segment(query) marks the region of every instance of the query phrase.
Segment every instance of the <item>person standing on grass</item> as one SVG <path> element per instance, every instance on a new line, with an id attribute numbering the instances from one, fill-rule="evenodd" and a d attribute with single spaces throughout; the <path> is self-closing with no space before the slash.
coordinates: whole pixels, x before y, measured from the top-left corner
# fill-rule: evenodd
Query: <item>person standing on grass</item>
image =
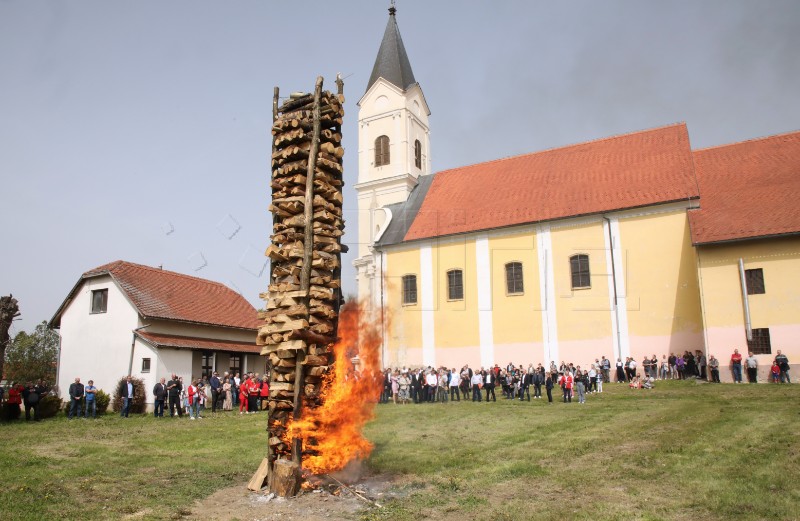
<path id="1" fill-rule="evenodd" d="M 259 405 L 258 410 L 263 410 L 268 407 L 269 391 L 269 386 L 268 379 L 265 374 L 264 377 L 259 388 Z"/>
<path id="2" fill-rule="evenodd" d="M 496 374 L 490 370 L 485 373 L 484 379 L 484 386 L 486 390 L 486 401 L 488 404 L 490 396 L 492 397 L 492 401 L 496 402 L 495 390 Z"/>
<path id="3" fill-rule="evenodd" d="M 669 364 L 667 359 L 667 355 L 663 355 L 662 358 L 660 372 L 660 378 L 661 380 L 665 380 L 667 379 L 667 375 L 669 372 Z"/>
<path id="4" fill-rule="evenodd" d="M 162 377 L 158 383 L 156 383 L 153 389 L 154 403 L 154 417 L 157 418 L 163 417 L 167 392 L 165 378 Z M 88 389 L 87 391 L 87 399 L 88 397 Z"/>
<path id="5" fill-rule="evenodd" d="M 577 391 L 578 404 L 585 404 L 585 395 L 586 385 L 585 378 L 584 374 L 579 371 L 575 378 L 575 382 Z"/>
<path id="6" fill-rule="evenodd" d="M 624 369 L 624 364 L 619 357 L 616 363 L 616 379 L 617 383 L 625 382 L 626 378 L 625 370 Z"/>
<path id="7" fill-rule="evenodd" d="M 169 401 L 170 417 L 174 417 L 177 409 L 177 415 L 181 418 L 183 413 L 182 406 L 180 402 L 180 398 L 182 389 L 182 386 L 175 373 L 172 373 L 171 380 L 167 382 L 167 388 Z"/>
<path id="8" fill-rule="evenodd" d="M 685 362 L 684 357 L 680 355 L 676 357 L 676 363 L 675 363 L 677 375 L 677 379 L 681 380 L 684 379 L 685 373 Z"/>
<path id="9" fill-rule="evenodd" d="M 708 366 L 711 374 L 712 381 L 714 383 L 720 383 L 719 374 L 719 360 L 715 358 L 713 354 L 709 356 Z"/>
<path id="10" fill-rule="evenodd" d="M 210 379 L 211 396 L 212 406 L 212 413 L 216 413 L 217 405 L 222 384 L 216 371 L 214 371 Z"/>
<path id="11" fill-rule="evenodd" d="M 670 378 L 674 380 L 675 379 L 677 378 L 677 364 L 676 366 L 677 357 L 672 353 L 671 352 L 668 358 L 668 362 L 670 369 Z"/>
<path id="12" fill-rule="evenodd" d="M 603 355 L 601 359 L 600 366 L 602 370 L 604 383 L 610 383 L 610 372 L 611 364 L 610 360 Z"/>
<path id="13" fill-rule="evenodd" d="M 554 386 L 554 382 L 551 374 L 547 373 L 545 380 L 545 388 L 548 399 L 548 403 L 553 403 L 552 394 L 552 390 Z"/>
<path id="14" fill-rule="evenodd" d="M 483 376 L 480 371 L 475 371 L 471 379 L 472 393 L 472 402 L 482 402 L 481 390 L 483 383 Z"/>
<path id="15" fill-rule="evenodd" d="M 398 390 L 398 395 L 399 401 L 403 404 L 407 404 L 409 400 L 410 394 L 411 380 L 407 371 L 405 371 L 397 378 Z"/>
<path id="16" fill-rule="evenodd" d="M 450 402 L 456 401 L 456 400 L 460 402 L 460 396 L 459 387 L 461 379 L 460 374 L 456 372 L 455 368 L 452 368 L 449 374 L 448 380 L 450 397 Z"/>
<path id="17" fill-rule="evenodd" d="M 222 391 L 224 396 L 223 406 L 222 407 L 224 411 L 232 411 L 232 392 L 231 377 L 225 377 L 223 381 L 222 387 Z"/>
<path id="18" fill-rule="evenodd" d="M 531 402 L 530 391 L 530 387 L 532 384 L 534 376 L 539 373 L 528 371 L 522 376 L 521 388 L 520 393 L 520 401 L 524 401 L 523 400 L 527 394 L 527 401 Z"/>
<path id="19" fill-rule="evenodd" d="M 596 392 L 597 387 L 598 373 L 597 369 L 596 364 L 592 364 L 588 373 L 588 377 L 589 379 L 587 391 L 588 393 L 592 393 Z"/>
<path id="20" fill-rule="evenodd" d="M 781 350 L 778 350 L 775 359 L 775 361 L 779 367 L 780 371 L 780 383 L 791 383 L 789 372 L 790 370 L 790 366 L 788 358 L 786 355 L 782 354 Z"/>
<path id="21" fill-rule="evenodd" d="M 131 376 L 127 376 L 125 380 L 120 384 L 119 395 L 122 399 L 122 405 L 120 415 L 123 417 L 128 418 L 130 409 L 135 395 L 135 386 L 133 385 Z"/>
<path id="22" fill-rule="evenodd" d="M 748 352 L 748 358 L 744 361 L 747 369 L 749 383 L 757 383 L 758 362 L 756 358 L 752 352 Z"/>
<path id="23" fill-rule="evenodd" d="M 696 356 L 698 367 L 699 377 L 704 380 L 708 379 L 707 378 L 707 370 L 706 372 L 707 365 L 707 361 L 705 356 L 703 352 L 699 350 L 696 351 L 697 356 Z"/>
<path id="24" fill-rule="evenodd" d="M 30 411 L 33 410 L 33 419 L 36 421 L 40 421 L 39 412 L 39 406 L 40 396 L 32 382 L 27 382 L 27 383 L 21 392 L 22 400 L 25 407 L 25 411 L 26 421 L 30 421 Z"/>
<path id="25" fill-rule="evenodd" d="M 251 374 L 250 384 L 248 390 L 248 412 L 254 414 L 258 413 L 258 400 L 260 393 L 260 389 L 261 387 L 257 377 L 257 375 L 253 376 Z"/>
<path id="26" fill-rule="evenodd" d="M 81 402 L 84 396 L 84 385 L 80 383 L 80 378 L 75 378 L 74 382 L 69 386 L 70 407 L 68 415 L 68 419 L 72 419 L 76 415 L 81 418 L 82 412 Z"/>
<path id="27" fill-rule="evenodd" d="M 568 371 L 560 373 L 559 384 L 562 390 L 563 394 L 563 399 L 564 403 L 571 402 L 572 394 L 573 382 L 574 384 L 573 376 Z"/>
<path id="28" fill-rule="evenodd" d="M 735 384 L 742 383 L 742 357 L 738 350 L 739 349 L 735 349 L 731 357 L 730 363 L 732 368 L 734 382 Z"/>
<path id="29" fill-rule="evenodd" d="M 89 417 L 89 412 L 91 409 L 92 418 L 95 419 L 96 417 L 96 396 L 97 388 L 93 384 L 93 380 L 89 380 L 85 388 L 85 408 L 84 417 L 88 419 Z"/>
<path id="30" fill-rule="evenodd" d="M 239 392 L 239 409 L 240 415 L 248 411 L 247 407 L 248 397 L 249 377 L 245 374 L 243 380 L 240 380 L 240 385 L 238 386 Z"/>

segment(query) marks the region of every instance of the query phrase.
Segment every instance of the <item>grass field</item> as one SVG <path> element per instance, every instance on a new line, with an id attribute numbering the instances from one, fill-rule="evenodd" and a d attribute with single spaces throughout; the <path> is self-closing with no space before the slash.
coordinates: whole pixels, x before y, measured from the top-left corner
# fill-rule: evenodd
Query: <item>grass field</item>
<path id="1" fill-rule="evenodd" d="M 740 386 L 668 382 L 651 391 L 633 391 L 611 384 L 602 395 L 590 395 L 586 405 L 502 400 L 495 402 L 379 406 L 376 420 L 367 426 L 366 435 L 377 445 L 368 463 L 371 471 L 396 476 L 397 497 L 359 515 L 362 520 L 537 519 L 695 519 L 800 519 L 800 386 Z M 143 519 L 179 519 L 193 502 L 220 488 L 247 481 L 264 453 L 266 414 L 243 416 L 228 414 L 199 421 L 108 416 L 98 421 L 53 419 L 37 423 L 0 424 L 0 519 L 118 519 L 130 514 Z"/>

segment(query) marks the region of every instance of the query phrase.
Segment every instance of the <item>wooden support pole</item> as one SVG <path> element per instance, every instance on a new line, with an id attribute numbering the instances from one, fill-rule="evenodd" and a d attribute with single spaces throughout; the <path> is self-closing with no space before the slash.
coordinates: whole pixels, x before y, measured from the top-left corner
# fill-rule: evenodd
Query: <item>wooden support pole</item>
<path id="1" fill-rule="evenodd" d="M 322 91 L 323 79 L 320 75 L 316 81 L 313 105 L 313 123 L 311 147 L 309 154 L 304 205 L 305 235 L 303 263 L 301 267 L 300 282 L 300 291 L 305 292 L 304 303 L 310 310 L 310 299 L 309 295 L 313 252 L 314 180 L 320 143 L 320 102 Z M 302 362 L 305 354 L 302 350 L 297 350 L 294 390 L 294 398 L 293 419 L 298 420 L 302 414 L 302 397 L 304 386 L 304 379 Z M 302 439 L 295 437 L 292 442 L 292 459 L 298 466 L 302 466 Z"/>

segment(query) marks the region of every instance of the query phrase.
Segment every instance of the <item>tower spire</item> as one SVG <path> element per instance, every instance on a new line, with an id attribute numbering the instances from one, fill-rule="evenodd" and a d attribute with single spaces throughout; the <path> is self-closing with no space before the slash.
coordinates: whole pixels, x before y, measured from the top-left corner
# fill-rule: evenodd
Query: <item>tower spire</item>
<path id="1" fill-rule="evenodd" d="M 393 0 L 389 9 L 389 18 L 376 60 L 367 86 L 367 90 L 381 77 L 403 90 L 416 83 L 408 57 L 402 41 L 396 19 L 396 8 Z"/>

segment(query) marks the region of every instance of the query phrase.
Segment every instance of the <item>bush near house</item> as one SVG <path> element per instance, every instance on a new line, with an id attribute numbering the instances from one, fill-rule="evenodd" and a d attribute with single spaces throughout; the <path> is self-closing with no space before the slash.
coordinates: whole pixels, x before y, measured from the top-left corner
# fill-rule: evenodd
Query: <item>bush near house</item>
<path id="1" fill-rule="evenodd" d="M 129 411 L 132 414 L 141 414 L 145 412 L 146 408 L 146 392 L 143 379 L 132 377 L 132 382 L 135 388 L 134 399 Z M 122 385 L 127 379 L 127 377 L 122 377 L 117 383 L 114 391 L 112 403 L 113 411 L 116 412 L 120 412 L 122 408 L 122 398 L 120 394 L 120 389 Z"/>
<path id="2" fill-rule="evenodd" d="M 61 399 L 57 396 L 49 394 L 42 397 L 38 406 L 40 419 L 44 419 L 53 417 L 57 414 L 61 407 L 62 403 Z"/>

